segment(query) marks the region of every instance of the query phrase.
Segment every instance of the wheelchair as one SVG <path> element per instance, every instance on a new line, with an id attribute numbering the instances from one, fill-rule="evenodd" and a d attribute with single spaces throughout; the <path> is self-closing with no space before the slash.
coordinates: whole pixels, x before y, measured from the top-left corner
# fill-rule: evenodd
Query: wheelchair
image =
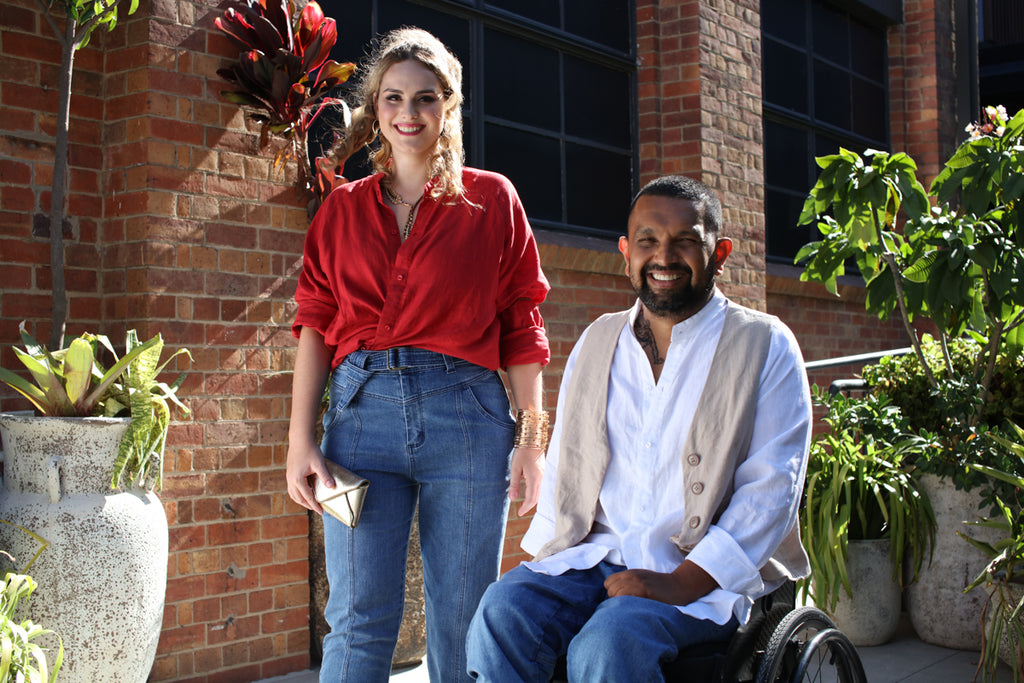
<path id="1" fill-rule="evenodd" d="M 736 631 L 728 642 L 697 644 L 681 651 L 677 659 L 662 666 L 667 682 L 706 683 L 867 683 L 866 675 L 855 646 L 835 625 L 829 616 L 814 606 L 795 607 L 795 584 L 789 582 L 755 603 L 750 620 Z M 564 657 L 552 681 L 565 681 Z"/>

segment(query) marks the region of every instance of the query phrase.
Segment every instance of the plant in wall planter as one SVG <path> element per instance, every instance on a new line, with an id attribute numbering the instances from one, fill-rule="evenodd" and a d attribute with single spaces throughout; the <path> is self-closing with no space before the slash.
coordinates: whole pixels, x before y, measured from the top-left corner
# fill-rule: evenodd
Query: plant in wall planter
<path id="1" fill-rule="evenodd" d="M 939 521 L 932 563 L 922 571 L 927 576 L 908 588 L 908 608 L 915 630 L 925 642 L 961 649 L 980 648 L 979 619 L 983 598 L 963 594 L 962 577 L 978 574 L 977 560 L 956 533 L 962 520 L 971 516 L 994 489 L 970 465 L 1005 466 L 1006 452 L 981 438 L 993 428 L 1002 429 L 1000 418 L 988 423 L 984 417 L 1000 410 L 993 383 L 1001 360 L 1021 355 L 1024 327 L 1024 234 L 1021 230 L 1024 207 L 1024 110 L 1010 118 L 1001 107 L 986 107 L 984 123 L 970 127 L 970 135 L 947 162 L 927 191 L 916 177 L 916 163 L 906 154 L 867 150 L 861 155 L 845 149 L 817 160 L 822 170 L 804 205 L 799 224 L 817 223 L 822 239 L 803 247 L 796 259 L 805 266 L 801 279 L 820 282 L 833 292 L 848 260 L 854 261 L 866 285 L 866 308 L 884 318 L 896 313 L 903 323 L 930 401 L 943 417 L 934 432 L 912 426 L 909 432 L 930 442 L 914 459 Z M 936 331 L 934 346 L 919 338 L 912 324 L 928 320 Z M 955 362 L 957 346 L 971 340 L 975 350 L 966 365 Z"/>
<path id="2" fill-rule="evenodd" d="M 978 666 L 984 680 L 995 681 L 999 660 L 1005 662 L 1013 671 L 1015 683 L 1024 679 L 1024 478 L 990 467 L 973 465 L 977 471 L 1014 487 L 1012 497 L 996 496 L 997 515 L 968 523 L 995 532 L 995 539 L 980 540 L 970 533 L 958 532 L 966 540 L 985 554 L 990 561 L 968 586 L 969 590 L 981 586 L 987 588 L 988 596 L 985 611 L 982 656 Z M 1013 424 L 1014 442 L 995 435 L 989 436 L 1011 452 L 1020 461 L 1024 463 L 1024 430 Z"/>
<path id="3" fill-rule="evenodd" d="M 347 80 L 355 70 L 354 63 L 339 63 L 327 58 L 337 39 L 336 20 L 325 17 L 318 3 L 312 0 L 297 12 L 293 0 L 232 0 L 222 16 L 215 19 L 215 25 L 243 50 L 235 64 L 220 69 L 216 72 L 236 89 L 222 92 L 224 98 L 247 109 L 251 118 L 261 124 L 260 149 L 267 149 L 271 136 L 279 137 L 288 143 L 275 154 L 274 165 L 277 169 L 288 157 L 297 159 L 300 191 L 310 197 L 308 209 L 311 216 L 334 186 L 343 181 L 338 170 L 322 158 L 318 158 L 312 169 L 308 159 L 307 136 L 313 122 L 328 109 L 337 107 L 347 117 L 347 108 L 343 100 L 328 96 L 333 89 Z"/>
<path id="4" fill-rule="evenodd" d="M 189 352 L 180 349 L 161 365 L 163 342 L 159 335 L 142 343 L 132 331 L 126 335 L 125 354 L 119 358 L 105 336 L 84 334 L 52 353 L 33 339 L 22 326 L 23 349 L 15 350 L 33 381 L 2 368 L 0 379 L 27 398 L 40 415 L 0 413 L 0 431 L 4 446 L 4 492 L 0 502 L 0 518 L 33 530 L 50 542 L 32 569 L 39 588 L 32 602 L 32 617 L 63 634 L 66 652 L 62 681 L 143 683 L 149 676 L 162 623 L 168 547 L 167 520 L 154 490 L 160 485 L 163 452 L 172 402 L 187 411 L 174 395 L 184 377 L 168 384 L 157 379 L 172 357 Z M 19 557 L 32 555 L 35 549 L 30 541 L 0 524 L 0 545 Z M 114 359 L 109 368 L 103 359 Z"/>
<path id="5" fill-rule="evenodd" d="M 815 386 L 814 401 L 828 409 L 824 418 L 830 429 L 813 439 L 805 487 L 805 502 L 800 515 L 800 530 L 812 567 L 811 577 L 798 583 L 802 592 L 811 597 L 814 603 L 832 615 L 839 627 L 859 646 L 879 645 L 888 641 L 896 631 L 901 613 L 901 593 L 905 558 L 915 578 L 934 540 L 935 522 L 929 502 L 912 473 L 914 467 L 908 462 L 920 447 L 918 438 L 904 436 L 905 426 L 900 411 L 883 396 L 849 398 L 842 395 L 828 396 Z"/>

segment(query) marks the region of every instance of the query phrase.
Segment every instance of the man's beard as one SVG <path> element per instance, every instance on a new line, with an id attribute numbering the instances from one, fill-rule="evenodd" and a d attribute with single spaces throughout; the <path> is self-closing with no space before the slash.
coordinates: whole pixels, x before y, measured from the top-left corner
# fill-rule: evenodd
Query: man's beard
<path id="1" fill-rule="evenodd" d="M 714 267 L 709 267 L 706 273 L 706 280 L 694 286 L 691 282 L 693 272 L 688 268 L 682 266 L 668 267 L 654 267 L 647 265 L 641 269 L 639 281 L 630 277 L 634 290 L 648 311 L 652 314 L 674 316 L 696 312 L 707 302 L 715 285 Z M 667 273 L 678 273 L 682 276 L 676 282 L 685 282 L 685 284 L 665 293 L 655 293 L 649 285 L 648 277 L 652 270 Z"/>

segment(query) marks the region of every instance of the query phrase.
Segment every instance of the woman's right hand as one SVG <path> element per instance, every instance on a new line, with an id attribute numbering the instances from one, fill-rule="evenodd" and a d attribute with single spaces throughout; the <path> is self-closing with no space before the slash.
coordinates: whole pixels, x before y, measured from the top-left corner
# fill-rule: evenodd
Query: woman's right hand
<path id="1" fill-rule="evenodd" d="M 319 447 L 314 443 L 299 444 L 290 441 L 287 458 L 286 475 L 287 487 L 289 495 L 296 503 L 319 514 L 323 514 L 323 509 L 316 500 L 313 488 L 311 484 L 311 477 L 315 477 L 321 480 L 329 488 L 333 488 L 335 483 L 326 466 L 325 460 Z"/>

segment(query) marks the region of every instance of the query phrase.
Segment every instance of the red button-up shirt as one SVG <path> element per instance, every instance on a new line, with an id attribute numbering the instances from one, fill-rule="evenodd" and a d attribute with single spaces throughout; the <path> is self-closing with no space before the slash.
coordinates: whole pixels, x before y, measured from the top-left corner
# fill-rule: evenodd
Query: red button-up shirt
<path id="1" fill-rule="evenodd" d="M 332 368 L 356 349 L 377 350 L 401 346 L 418 347 L 454 356 L 491 369 L 550 360 L 549 348 L 538 306 L 550 288 L 542 272 L 534 237 L 513 184 L 500 174 L 467 168 L 462 173 L 467 198 L 475 207 L 460 199 L 432 199 L 427 186 L 409 237 L 402 243 L 394 213 L 385 203 L 380 189 L 381 173 L 335 188 L 318 211 L 306 236 L 302 271 L 295 296 L 298 309 L 292 332 L 297 336 L 304 325 L 320 331 L 333 354 Z"/>

